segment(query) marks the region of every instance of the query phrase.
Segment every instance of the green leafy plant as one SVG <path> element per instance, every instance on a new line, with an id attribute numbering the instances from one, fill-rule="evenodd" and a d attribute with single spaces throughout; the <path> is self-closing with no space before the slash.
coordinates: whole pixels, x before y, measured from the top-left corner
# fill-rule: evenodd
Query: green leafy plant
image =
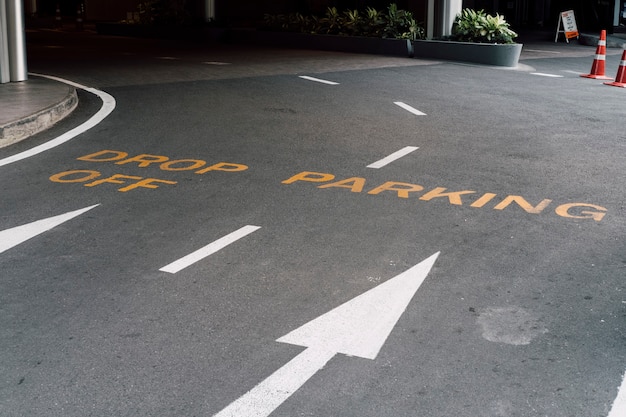
<path id="1" fill-rule="evenodd" d="M 184 24 L 189 20 L 190 16 L 186 8 L 186 0 L 147 0 L 141 2 L 138 4 L 139 22 L 143 24 Z"/>
<path id="2" fill-rule="evenodd" d="M 311 31 L 313 27 L 313 23 L 310 18 L 299 13 L 295 13 L 288 15 L 287 24 L 287 29 L 291 31 L 296 31 L 307 32 Z"/>
<path id="3" fill-rule="evenodd" d="M 343 16 L 339 12 L 336 7 L 328 7 L 324 17 L 320 19 L 320 23 L 322 32 L 328 34 L 342 34 L 343 28 Z"/>
<path id="4" fill-rule="evenodd" d="M 311 16 L 304 16 L 298 13 L 294 13 L 287 15 L 275 15 L 265 14 L 264 19 L 264 28 L 271 30 L 324 34 L 393 38 L 408 39 L 423 39 L 425 34 L 423 27 L 416 22 L 412 14 L 408 11 L 398 9 L 396 3 L 388 5 L 387 14 L 370 7 L 363 12 L 353 9 L 341 12 L 335 7 L 328 7 L 323 17 Z"/>
<path id="5" fill-rule="evenodd" d="M 264 14 L 264 26 L 268 29 L 276 31 L 315 33 L 319 30 L 320 25 L 317 17 L 313 16 L 305 16 L 299 13 L 292 13 L 287 15 L 279 14 L 278 15 L 268 14 Z"/>
<path id="6" fill-rule="evenodd" d="M 381 37 L 385 26 L 385 17 L 382 12 L 375 9 L 371 7 L 366 8 L 363 20 L 363 36 Z"/>
<path id="7" fill-rule="evenodd" d="M 423 30 L 417 23 L 413 17 L 412 13 L 408 11 L 398 9 L 396 3 L 391 3 L 388 8 L 385 27 L 383 31 L 383 37 L 397 38 L 404 39 L 409 39 L 413 40 L 423 38 Z"/>
<path id="8" fill-rule="evenodd" d="M 343 25 L 348 35 L 358 35 L 362 33 L 362 28 L 363 20 L 358 10 L 348 10 L 344 12 L 343 18 Z"/>
<path id="9" fill-rule="evenodd" d="M 461 13 L 456 16 L 453 26 L 451 39 L 465 42 L 494 43 L 510 44 L 514 43 L 514 38 L 517 37 L 517 33 L 510 29 L 509 25 L 502 15 L 497 14 L 494 16 L 487 14 L 482 10 L 478 11 L 470 9 L 463 9 Z"/>

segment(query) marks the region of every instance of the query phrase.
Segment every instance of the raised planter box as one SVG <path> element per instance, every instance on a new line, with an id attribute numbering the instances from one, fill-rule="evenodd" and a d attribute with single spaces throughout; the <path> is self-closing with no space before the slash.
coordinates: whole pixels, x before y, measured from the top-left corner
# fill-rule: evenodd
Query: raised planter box
<path id="1" fill-rule="evenodd" d="M 97 33 L 101 35 L 134 37 L 162 39 L 181 40 L 185 40 L 197 42 L 208 41 L 221 41 L 225 35 L 226 29 L 200 26 L 147 25 L 139 24 L 129 24 L 110 22 L 97 22 L 96 27 Z"/>
<path id="2" fill-rule="evenodd" d="M 448 41 L 434 40 L 417 40 L 413 42 L 414 57 L 419 58 L 423 58 L 449 60 L 507 67 L 517 67 L 523 44 L 498 44 L 476 43 Z"/>
<path id="3" fill-rule="evenodd" d="M 293 48 L 312 49 L 343 52 L 359 53 L 411 57 L 413 46 L 410 40 L 368 37 L 328 35 L 297 33 L 288 33 L 257 30 L 248 32 L 249 41 L 256 44 Z M 232 38 L 241 38 L 232 33 Z"/>
<path id="4" fill-rule="evenodd" d="M 298 33 L 276 32 L 248 29 L 225 29 L 201 27 L 161 27 L 107 23 L 98 23 L 97 28 L 98 34 L 163 38 L 188 39 L 200 42 L 205 41 L 218 41 L 240 43 L 250 43 L 258 45 L 358 53 L 459 61 L 498 66 L 517 67 L 523 44 L 494 44 L 461 42 L 434 40 L 415 40 L 349 36 L 325 35 Z"/>
<path id="5" fill-rule="evenodd" d="M 259 45 L 291 48 L 312 49 L 345 52 L 399 56 L 408 57 L 412 56 L 413 45 L 410 40 L 366 37 L 327 35 L 281 32 L 275 32 L 251 29 L 195 27 L 179 26 L 181 27 L 113 23 L 103 22 L 96 24 L 98 34 L 107 35 L 192 40 L 197 42 L 208 41 L 217 41 L 235 43 L 249 43 Z"/>

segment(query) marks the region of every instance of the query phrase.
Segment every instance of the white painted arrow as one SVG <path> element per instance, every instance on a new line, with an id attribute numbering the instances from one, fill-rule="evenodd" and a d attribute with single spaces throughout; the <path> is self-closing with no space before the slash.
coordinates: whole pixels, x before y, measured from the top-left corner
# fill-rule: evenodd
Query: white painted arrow
<path id="1" fill-rule="evenodd" d="M 57 226 L 65 222 L 86 212 L 99 205 L 99 204 L 59 215 L 47 218 L 23 225 L 1 231 L 0 232 L 0 253 L 1 253 Z"/>
<path id="2" fill-rule="evenodd" d="M 304 351 L 240 398 L 218 413 L 214 417 L 267 417 L 338 353 L 370 359 L 375 359 L 390 333 L 433 266 L 440 252 L 438 252 L 417 265 L 376 287 L 362 294 L 280 338 L 276 341 L 307 347 Z"/>

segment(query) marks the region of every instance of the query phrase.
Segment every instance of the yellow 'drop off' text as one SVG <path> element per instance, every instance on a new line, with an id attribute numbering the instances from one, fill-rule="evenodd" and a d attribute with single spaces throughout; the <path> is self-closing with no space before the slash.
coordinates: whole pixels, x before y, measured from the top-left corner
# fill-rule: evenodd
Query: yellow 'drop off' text
<path id="1" fill-rule="evenodd" d="M 336 181 L 334 174 L 308 171 L 303 171 L 283 181 L 282 184 L 293 184 L 297 182 L 304 182 L 320 184 L 316 187 L 320 189 L 341 188 L 346 189 L 353 193 L 365 193 L 371 195 L 392 194 L 399 198 L 407 199 L 413 196 L 422 201 L 445 200 L 450 204 L 459 206 L 466 205 L 473 208 L 491 208 L 497 210 L 504 210 L 513 205 L 517 206 L 527 213 L 534 214 L 542 213 L 552 203 L 552 199 L 545 199 L 534 205 L 528 202 L 524 197 L 517 195 L 508 195 L 501 197 L 494 193 L 479 193 L 472 190 L 450 191 L 442 186 L 428 189 L 421 185 L 403 182 L 389 181 L 366 190 L 366 179 L 361 177 L 352 177 Z M 553 211 L 560 217 L 572 219 L 590 219 L 598 222 L 602 220 L 607 212 L 606 208 L 593 204 L 573 202 L 558 205 Z"/>
<path id="2" fill-rule="evenodd" d="M 210 172 L 236 172 L 248 170 L 248 166 L 236 163 L 220 162 L 210 165 L 206 161 L 198 159 L 179 159 L 173 160 L 166 156 L 147 154 L 141 154 L 130 157 L 128 153 L 114 150 L 104 150 L 82 156 L 76 160 L 100 163 L 111 162 L 117 165 L 135 165 L 140 168 L 156 167 L 162 172 L 172 172 L 189 171 L 201 176 Z M 178 181 L 132 175 L 116 174 L 106 177 L 96 170 L 77 169 L 61 172 L 53 175 L 49 178 L 52 182 L 61 183 L 82 183 L 86 187 L 93 187 L 105 184 L 123 185 L 117 189 L 120 193 L 138 189 L 155 189 L 163 185 L 175 185 Z"/>

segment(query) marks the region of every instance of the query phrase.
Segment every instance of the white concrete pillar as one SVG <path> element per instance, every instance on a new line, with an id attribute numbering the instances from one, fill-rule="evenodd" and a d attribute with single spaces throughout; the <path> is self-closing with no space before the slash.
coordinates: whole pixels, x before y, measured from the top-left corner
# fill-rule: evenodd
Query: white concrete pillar
<path id="1" fill-rule="evenodd" d="M 427 6 L 426 27 L 426 37 L 429 39 L 451 35 L 451 32 L 455 17 L 462 11 L 462 6 L 463 0 L 428 0 Z"/>
<path id="2" fill-rule="evenodd" d="M 444 0 L 443 11 L 441 18 L 442 36 L 450 36 L 455 17 L 462 11 L 462 0 Z"/>
<path id="3" fill-rule="evenodd" d="M 7 27 L 6 4 L 6 0 L 0 0 L 0 83 L 6 83 L 10 82 L 10 72 L 8 48 L 8 34 Z"/>

